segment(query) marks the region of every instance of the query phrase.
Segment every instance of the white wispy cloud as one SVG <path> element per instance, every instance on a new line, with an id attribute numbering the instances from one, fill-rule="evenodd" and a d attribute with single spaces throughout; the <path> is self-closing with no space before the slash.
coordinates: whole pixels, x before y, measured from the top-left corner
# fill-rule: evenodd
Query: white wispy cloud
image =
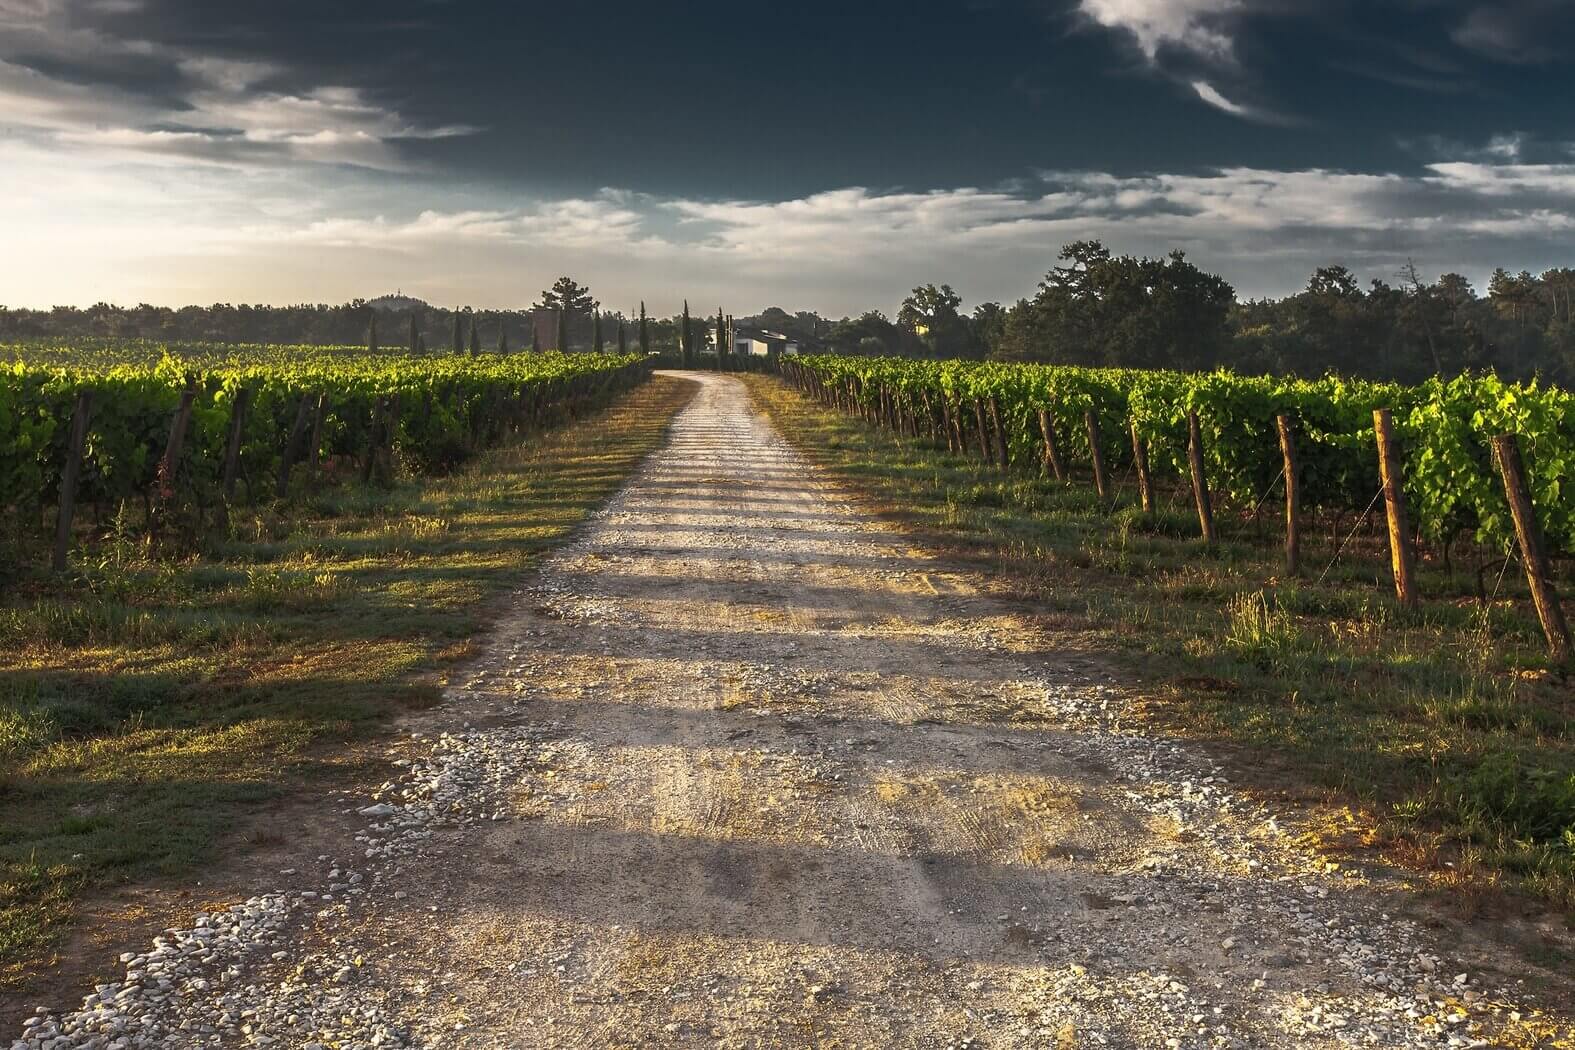
<path id="1" fill-rule="evenodd" d="M 1248 118 L 1254 118 L 1255 112 L 1247 106 L 1231 101 L 1205 80 L 1194 80 L 1190 83 L 1195 93 L 1206 103 L 1232 115 Z"/>
<path id="2" fill-rule="evenodd" d="M 426 126 L 374 101 L 357 87 L 329 84 L 290 88 L 267 86 L 289 71 L 275 62 L 221 57 L 139 38 L 113 35 L 76 17 L 84 10 L 136 12 L 135 0 L 0 0 L 0 128 L 79 146 L 103 147 L 117 157 L 141 153 L 213 164 L 249 165 L 306 162 L 402 171 L 409 166 L 398 147 L 399 142 L 472 134 L 473 126 Z M 110 74 L 133 70 L 162 85 L 158 91 L 132 92 Z M 68 68 L 80 74 L 73 80 L 39 68 Z"/>
<path id="3" fill-rule="evenodd" d="M 1233 41 L 1224 27 L 1226 17 L 1242 10 L 1242 0 L 1080 0 L 1079 11 L 1097 25 L 1129 34 L 1141 52 L 1151 61 L 1155 60 L 1162 48 L 1169 47 L 1216 59 L 1230 58 Z"/>

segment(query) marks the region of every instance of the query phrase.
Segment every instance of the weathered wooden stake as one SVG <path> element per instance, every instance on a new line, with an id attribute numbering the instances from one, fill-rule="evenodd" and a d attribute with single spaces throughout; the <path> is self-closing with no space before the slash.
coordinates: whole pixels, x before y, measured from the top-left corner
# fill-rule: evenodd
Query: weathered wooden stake
<path id="1" fill-rule="evenodd" d="M 1217 539 L 1212 511 L 1212 505 L 1205 472 L 1203 443 L 1197 412 L 1188 410 L 1189 439 L 1189 459 L 1192 481 L 1202 537 L 1206 544 L 1213 545 Z"/>
<path id="2" fill-rule="evenodd" d="M 314 398 L 312 394 L 305 394 L 299 401 L 296 414 L 284 446 L 276 486 L 276 498 L 283 499 L 287 493 L 290 474 L 301 442 L 311 418 L 310 414 Z"/>
<path id="3" fill-rule="evenodd" d="M 61 480 L 55 544 L 52 561 L 53 571 L 64 572 L 68 566 L 71 529 L 92 405 L 92 394 L 88 391 L 78 392 L 73 411 L 67 458 Z"/>
<path id="4" fill-rule="evenodd" d="M 385 399 L 380 397 L 375 401 L 369 428 L 366 450 L 361 473 L 361 481 L 365 485 L 371 481 L 380 445 L 379 433 L 382 426 L 385 409 Z M 474 437 L 475 428 L 473 424 L 471 432 Z"/>
<path id="5" fill-rule="evenodd" d="M 1096 490 L 1101 499 L 1109 499 L 1108 483 L 1100 440 L 1100 435 L 1097 418 L 1091 409 L 1085 412 L 1085 428 L 1091 451 L 1091 460 Z"/>
<path id="6" fill-rule="evenodd" d="M 1147 514 L 1152 514 L 1155 509 L 1155 499 L 1146 446 L 1140 435 L 1137 423 L 1134 419 L 1130 424 L 1135 470 L 1139 486 L 1142 509 Z"/>
<path id="7" fill-rule="evenodd" d="M 1038 416 L 1043 442 L 1044 460 L 1056 480 L 1064 483 L 1066 479 L 1066 471 L 1057 446 L 1052 418 L 1048 408 L 1039 408 Z"/>
<path id="8" fill-rule="evenodd" d="M 173 494 L 183 448 L 197 390 L 197 382 L 194 374 L 187 378 L 177 410 L 172 420 L 170 432 L 158 472 L 159 499 L 164 500 Z"/>
<path id="9" fill-rule="evenodd" d="M 316 485 L 321 451 L 321 435 L 326 406 L 326 394 L 319 394 L 314 408 L 307 454 L 308 472 L 308 484 Z"/>
<path id="10" fill-rule="evenodd" d="M 1547 639 L 1552 660 L 1557 666 L 1569 663 L 1572 652 L 1570 630 L 1563 614 L 1527 484 L 1518 438 L 1513 434 L 1503 434 L 1492 437 L 1491 442 L 1503 480 L 1532 597 Z"/>
<path id="11" fill-rule="evenodd" d="M 383 418 L 382 440 L 380 449 L 381 457 L 381 480 L 388 481 L 392 478 L 393 469 L 392 450 L 397 431 L 401 407 L 401 400 L 398 394 L 388 396 Z"/>
<path id="12" fill-rule="evenodd" d="M 986 422 L 985 409 L 982 400 L 975 399 L 973 403 L 981 454 L 988 465 L 994 466 L 993 448 Z"/>
<path id="13" fill-rule="evenodd" d="M 1375 434 L 1378 450 L 1380 471 L 1386 507 L 1389 541 L 1397 598 L 1405 606 L 1414 607 L 1419 598 L 1415 580 L 1414 560 L 1404 498 L 1402 461 L 1393 429 L 1391 411 L 1385 408 L 1374 411 Z"/>
<path id="14" fill-rule="evenodd" d="M 1004 471 L 1009 467 L 1010 460 L 1008 443 L 1002 421 L 998 398 L 992 395 L 988 403 L 990 419 L 992 424 L 995 438 L 996 450 L 1000 468 Z"/>
<path id="15" fill-rule="evenodd" d="M 930 440 L 939 443 L 939 432 L 934 405 L 928 390 L 921 390 L 922 405 L 924 425 L 928 432 Z"/>
<path id="16" fill-rule="evenodd" d="M 222 487 L 225 505 L 233 501 L 235 485 L 238 472 L 239 453 L 242 440 L 245 416 L 252 396 L 251 388 L 243 388 L 237 392 L 233 403 L 222 473 Z"/>
<path id="17" fill-rule="evenodd" d="M 1294 576 L 1299 573 L 1301 520 L 1299 471 L 1291 419 L 1283 414 L 1275 417 L 1284 467 L 1286 522 L 1285 549 L 1286 574 Z"/>

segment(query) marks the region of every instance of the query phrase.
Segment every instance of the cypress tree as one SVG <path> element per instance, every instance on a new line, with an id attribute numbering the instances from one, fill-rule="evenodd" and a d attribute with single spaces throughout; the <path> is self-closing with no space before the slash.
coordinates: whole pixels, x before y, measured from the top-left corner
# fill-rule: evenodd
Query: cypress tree
<path id="1" fill-rule="evenodd" d="M 556 349 L 560 352 L 568 352 L 568 317 L 566 309 L 559 308 L 557 314 Z"/>
<path id="2" fill-rule="evenodd" d="M 478 356 L 481 352 L 481 347 L 475 314 L 472 313 L 470 322 L 469 337 L 469 352 L 472 357 Z"/>
<path id="3" fill-rule="evenodd" d="M 680 350 L 683 368 L 688 368 L 692 367 L 692 334 L 690 314 L 687 300 L 684 299 L 681 323 L 680 336 Z"/>
<path id="4" fill-rule="evenodd" d="M 593 351 L 597 353 L 603 352 L 604 347 L 601 326 L 599 310 L 593 310 Z"/>
<path id="5" fill-rule="evenodd" d="M 424 334 L 417 332 L 417 338 L 416 353 L 422 355 L 426 354 L 427 350 L 427 345 L 425 341 Z"/>
<path id="6" fill-rule="evenodd" d="M 726 370 L 727 360 L 725 355 L 728 349 L 725 342 L 726 330 L 723 312 L 719 306 L 716 322 L 716 336 L 717 368 L 720 372 Z"/>
<path id="7" fill-rule="evenodd" d="M 412 312 L 409 319 L 409 350 L 412 355 L 420 353 L 419 347 L 420 343 L 420 333 L 415 313 Z"/>
<path id="8" fill-rule="evenodd" d="M 378 343 L 377 322 L 377 316 L 375 312 L 370 317 L 368 329 L 367 343 L 369 353 L 376 354 L 379 349 Z"/>
<path id="9" fill-rule="evenodd" d="M 506 329 L 506 324 L 500 317 L 500 326 L 498 340 L 498 354 L 505 355 L 509 353 Z"/>
<path id="10" fill-rule="evenodd" d="M 531 338 L 531 349 L 532 353 L 538 353 L 541 351 L 535 313 L 533 309 L 530 316 Z"/>
<path id="11" fill-rule="evenodd" d="M 457 308 L 454 312 L 451 351 L 456 355 L 461 353 L 464 348 L 462 322 L 462 314 Z"/>
<path id="12" fill-rule="evenodd" d="M 622 316 L 620 315 L 617 328 L 617 352 L 622 355 L 627 353 L 627 347 L 625 327 Z"/>
<path id="13" fill-rule="evenodd" d="M 647 356 L 650 350 L 649 341 L 648 324 L 645 304 L 641 300 L 638 330 L 638 339 L 639 349 L 642 356 Z"/>

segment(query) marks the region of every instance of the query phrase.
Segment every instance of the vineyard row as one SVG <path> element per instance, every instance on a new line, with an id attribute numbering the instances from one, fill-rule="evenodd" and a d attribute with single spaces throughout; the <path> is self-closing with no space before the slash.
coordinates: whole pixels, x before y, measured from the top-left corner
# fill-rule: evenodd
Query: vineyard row
<path id="1" fill-rule="evenodd" d="M 166 357 L 152 364 L 105 367 L 21 363 L 0 367 L 0 508 L 23 534 L 56 508 L 53 566 L 61 570 L 67 563 L 77 505 L 116 508 L 139 502 L 149 526 L 203 517 L 210 507 L 221 521 L 236 503 L 286 499 L 301 486 L 330 478 L 386 479 L 398 466 L 419 474 L 449 469 L 477 451 L 525 431 L 583 415 L 648 377 L 649 366 L 636 355 L 550 353 L 506 356 L 369 356 L 301 347 L 274 349 L 205 364 Z"/>
<path id="2" fill-rule="evenodd" d="M 1516 543 L 1556 663 L 1570 659 L 1570 636 L 1554 587 L 1544 536 L 1565 552 L 1575 551 L 1575 476 L 1575 398 L 1561 389 L 1503 383 L 1493 376 L 1463 376 L 1410 387 L 1329 379 L 1316 381 L 1207 374 L 950 361 L 814 356 L 784 363 L 783 373 L 796 387 L 827 404 L 899 433 L 931 441 L 1003 469 L 1025 466 L 1065 482 L 1072 461 L 1087 465 L 1101 498 L 1110 499 L 1112 471 L 1123 468 L 1136 479 L 1143 511 L 1155 511 L 1154 476 L 1161 470 L 1189 480 L 1204 542 L 1216 541 L 1213 500 L 1218 493 L 1257 508 L 1277 490 L 1285 496 L 1287 570 L 1298 573 L 1303 508 L 1385 507 L 1397 595 L 1404 605 L 1417 603 L 1413 543 L 1420 534 L 1448 543 L 1464 528 L 1501 548 Z"/>

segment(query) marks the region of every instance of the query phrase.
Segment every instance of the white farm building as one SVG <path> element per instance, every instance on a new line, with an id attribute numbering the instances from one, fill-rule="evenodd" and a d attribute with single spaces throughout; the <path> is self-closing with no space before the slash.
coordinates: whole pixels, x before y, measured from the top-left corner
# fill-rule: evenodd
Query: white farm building
<path id="1" fill-rule="evenodd" d="M 740 356 L 765 356 L 796 355 L 800 352 L 798 342 L 782 334 L 763 330 L 736 329 L 734 335 L 733 353 Z"/>

